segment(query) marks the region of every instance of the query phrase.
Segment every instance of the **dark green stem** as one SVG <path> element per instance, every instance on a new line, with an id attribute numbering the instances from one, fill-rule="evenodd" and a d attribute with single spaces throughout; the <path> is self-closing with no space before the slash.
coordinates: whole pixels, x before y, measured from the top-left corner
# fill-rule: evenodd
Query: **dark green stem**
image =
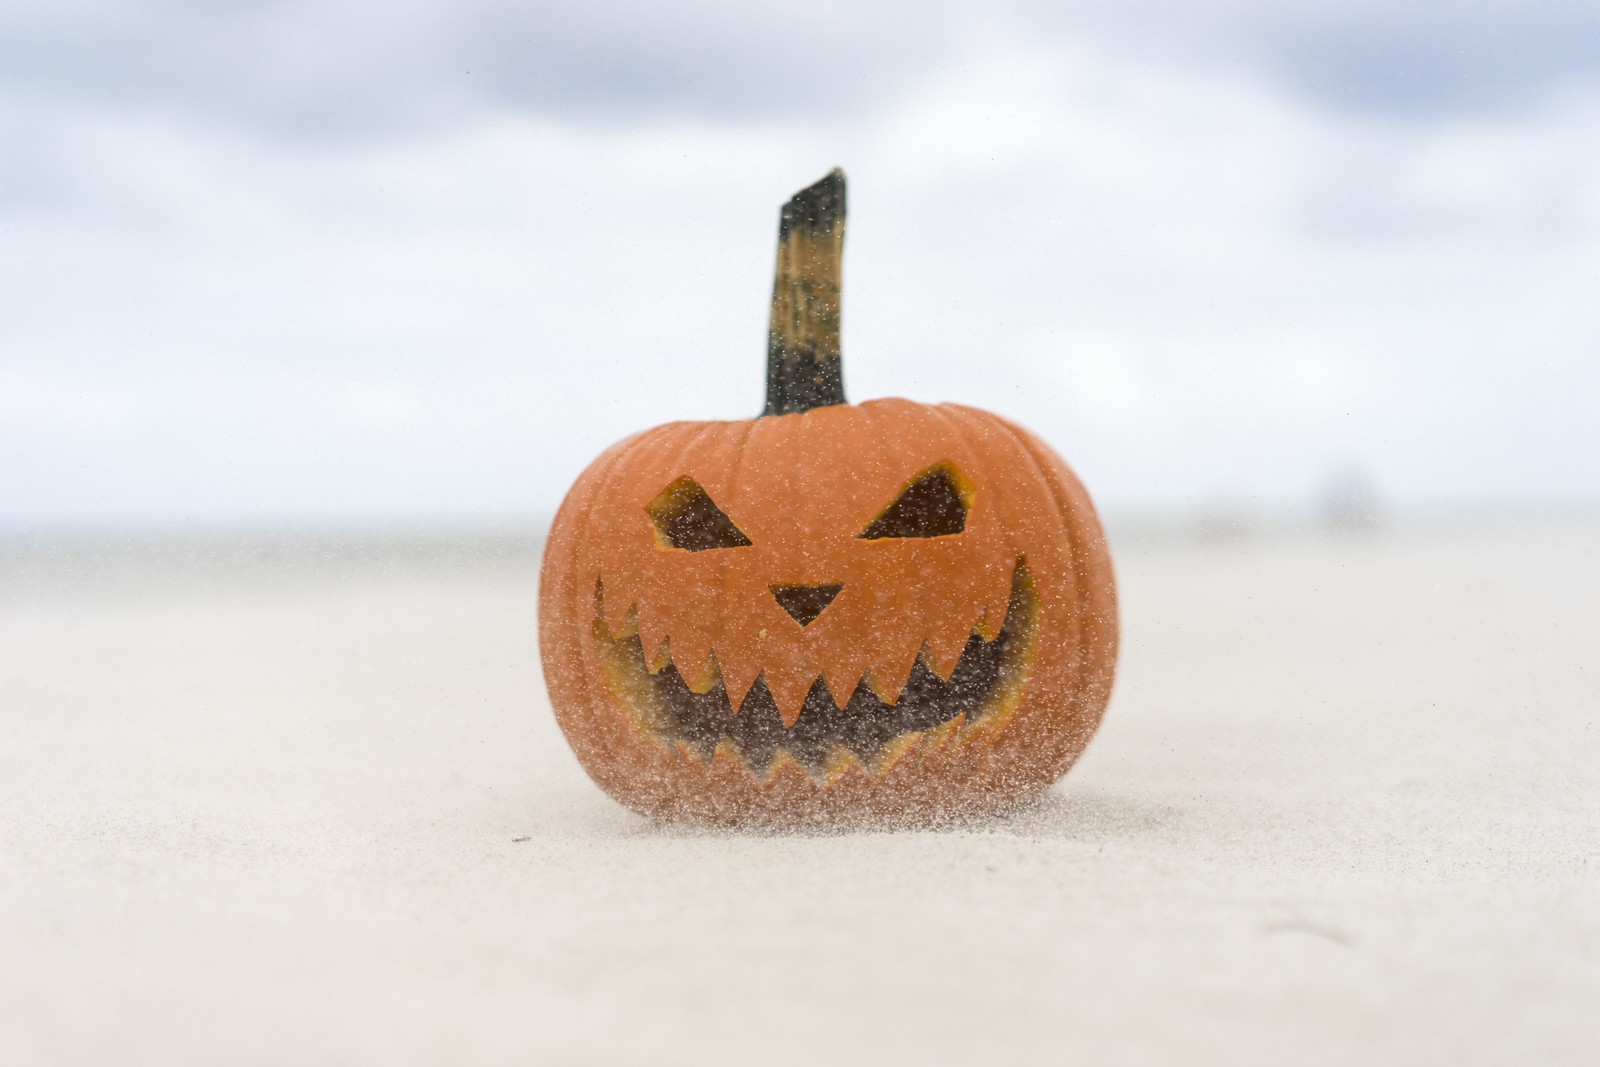
<path id="1" fill-rule="evenodd" d="M 775 278 L 769 323 L 766 416 L 808 411 L 816 407 L 846 403 L 842 385 L 840 343 L 840 274 L 846 211 L 845 176 L 837 167 L 824 178 L 793 196 L 782 208 Z"/>

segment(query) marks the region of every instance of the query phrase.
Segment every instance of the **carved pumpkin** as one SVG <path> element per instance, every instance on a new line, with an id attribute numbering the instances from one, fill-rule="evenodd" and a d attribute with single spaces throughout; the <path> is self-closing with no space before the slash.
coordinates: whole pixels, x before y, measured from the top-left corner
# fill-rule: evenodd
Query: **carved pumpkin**
<path id="1" fill-rule="evenodd" d="M 1027 431 L 977 408 L 891 399 L 845 404 L 839 378 L 837 278 L 844 219 L 844 177 L 837 170 L 790 201 L 783 212 L 770 341 L 767 413 L 753 420 L 667 424 L 627 439 L 604 453 L 582 474 L 559 509 L 544 553 L 540 607 L 541 658 L 557 719 L 585 769 L 612 797 L 645 814 L 732 822 L 886 817 L 924 820 L 999 812 L 1041 792 L 1066 771 L 1095 731 L 1108 697 L 1117 641 L 1110 557 L 1088 496 L 1060 458 Z"/>

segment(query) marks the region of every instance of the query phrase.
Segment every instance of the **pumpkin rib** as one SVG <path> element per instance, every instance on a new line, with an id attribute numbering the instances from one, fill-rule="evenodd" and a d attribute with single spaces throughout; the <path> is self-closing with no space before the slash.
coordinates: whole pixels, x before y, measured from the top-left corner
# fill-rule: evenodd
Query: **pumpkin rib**
<path id="1" fill-rule="evenodd" d="M 607 790 L 615 796 L 629 777 L 651 778 L 646 770 L 652 754 L 631 741 L 636 731 L 631 715 L 620 703 L 604 680 L 604 672 L 598 661 L 598 650 L 586 626 L 578 625 L 573 628 L 583 633 L 583 661 L 589 680 L 591 712 L 605 746 L 606 763 L 611 769 Z M 669 424 L 652 433 L 637 435 L 596 478 L 603 493 L 647 450 L 651 442 L 669 436 L 675 424 Z M 586 514 L 580 537 L 580 550 L 590 552 L 592 580 L 589 584 L 588 597 L 606 593 L 606 577 L 601 557 L 595 546 L 605 542 L 595 531 L 595 524 L 602 520 L 601 510 L 592 506 Z M 575 590 L 579 599 L 574 606 L 581 612 L 579 619 L 594 613 L 597 605 L 585 603 L 585 589 Z M 616 632 L 606 612 L 599 617 L 608 634 Z M 637 607 L 625 602 L 622 618 Z M 621 590 L 615 583 L 610 591 L 614 598 Z M 624 591 L 620 599 L 628 601 L 629 597 Z"/>
<path id="2" fill-rule="evenodd" d="M 927 411 L 926 406 L 895 398 L 886 398 L 871 402 L 890 416 L 879 423 L 881 438 L 886 442 L 885 451 L 892 455 L 917 455 L 923 435 L 915 425 L 906 425 Z M 929 650 L 929 629 L 924 628 L 919 632 L 907 633 L 890 652 L 890 661 L 894 666 L 893 683 L 897 691 L 902 688 L 918 660 Z M 897 598 L 905 613 L 921 619 L 932 619 L 936 615 L 931 610 L 935 595 L 931 582 L 918 582 L 913 595 Z M 895 471 L 896 479 L 902 486 L 919 473 L 916 469 Z M 886 506 L 890 501 L 884 500 L 879 503 Z"/>
<path id="3" fill-rule="evenodd" d="M 1097 729 L 1109 697 L 1109 672 L 1115 656 L 1114 581 L 1104 549 L 1104 536 L 1087 495 L 1060 458 L 1020 426 L 997 416 L 991 416 L 1034 460 L 1062 519 L 1071 553 L 1067 563 L 1075 575 L 1074 646 L 1072 684 L 1067 688 L 1073 699 L 1072 717 L 1082 735 L 1081 739 L 1062 738 L 1067 743 L 1051 762 L 1061 774 L 1078 758 Z M 1097 586 L 1106 588 L 1109 605 L 1098 605 Z M 1103 617 L 1103 610 L 1110 610 L 1111 618 Z"/>
<path id="4" fill-rule="evenodd" d="M 787 455 L 792 451 L 800 425 L 806 417 L 803 413 L 763 417 L 755 419 L 747 443 L 747 456 L 741 468 L 750 477 L 759 478 L 766 473 L 757 457 L 768 454 Z M 743 635 L 727 632 L 725 627 L 725 645 L 729 655 L 740 657 L 743 667 L 741 674 L 748 674 L 752 665 L 757 666 L 752 679 L 765 679 L 768 688 L 777 700 L 782 682 L 770 673 L 756 638 L 747 633 Z M 778 533 L 763 521 L 762 536 L 755 538 L 763 553 L 770 551 Z M 725 581 L 717 592 L 725 599 L 729 591 Z M 803 691 L 798 699 L 805 699 Z"/>
<path id="5" fill-rule="evenodd" d="M 1105 551 L 1105 535 L 1087 492 L 1070 468 L 1040 440 L 1015 424 L 998 416 L 993 416 L 997 422 L 1006 427 L 1034 457 L 1045 476 L 1046 483 L 1056 501 L 1069 533 L 1068 543 L 1075 554 L 1073 562 L 1103 570 L 1102 583 L 1080 582 L 1079 607 L 1099 606 L 1095 609 L 1082 617 L 1094 618 L 1115 607 L 1114 576 L 1111 570 L 1109 553 Z M 1096 586 L 1101 584 L 1106 588 L 1106 597 L 1096 596 Z"/>
<path id="6" fill-rule="evenodd" d="M 1094 732 L 1108 702 L 1114 681 L 1114 668 L 1119 640 L 1116 612 L 1115 577 L 1104 534 L 1086 490 L 1068 466 L 1035 438 L 1034 450 L 1049 458 L 1052 490 L 1065 499 L 1062 510 L 1080 526 L 1072 543 L 1084 556 L 1081 566 L 1102 572 L 1098 579 L 1081 582 L 1077 616 L 1085 622 L 1085 669 L 1080 672 L 1076 690 L 1084 702 L 1098 705 L 1099 710 L 1089 734 Z"/>
<path id="7" fill-rule="evenodd" d="M 955 463 L 958 470 L 970 472 L 982 469 L 984 485 L 990 482 L 990 467 L 969 437 L 968 428 L 964 426 L 947 411 L 944 405 L 930 405 L 925 408 L 930 419 L 943 425 L 955 447 L 961 451 L 960 460 L 952 456 L 949 461 Z M 977 595 L 976 589 L 969 587 L 966 596 L 969 602 L 954 622 L 960 624 L 962 641 L 976 629 L 980 618 L 987 609 L 991 599 L 985 587 L 983 595 Z M 1006 569 L 1002 578 L 1009 594 L 1016 556 L 1008 551 Z M 974 490 L 973 510 L 982 505 L 983 491 Z M 979 521 L 994 522 L 999 516 L 980 516 Z M 963 473 L 963 477 L 969 480 L 975 476 L 971 473 Z M 967 525 L 973 521 L 969 510 Z M 991 583 L 986 580 L 982 583 L 986 588 Z"/>
<path id="8" fill-rule="evenodd" d="M 629 780 L 659 783 L 663 776 L 659 766 L 665 750 L 652 739 L 643 746 L 634 741 L 639 732 L 631 712 L 625 709 L 604 679 L 604 672 L 598 661 L 598 650 L 586 624 L 578 623 L 573 628 L 582 633 L 583 661 L 588 675 L 591 712 L 601 737 L 606 741 L 604 763 L 609 773 L 602 783 L 613 797 L 625 797 Z M 686 424 L 674 423 L 655 428 L 654 432 L 636 435 L 607 468 L 598 473 L 597 480 L 601 493 L 610 488 L 632 467 L 648 456 L 653 443 L 669 436 Z M 582 548 L 592 551 L 590 595 L 596 586 L 604 592 L 606 578 L 603 561 L 595 547 L 605 541 L 594 532 L 594 524 L 603 518 L 600 508 L 590 507 L 582 532 Z M 583 603 L 584 589 L 578 589 L 579 621 L 592 616 L 596 606 Z M 628 612 L 639 610 L 625 590 L 620 598 L 626 601 L 621 618 L 625 621 Z M 600 619 L 608 634 L 616 630 L 603 614 Z M 613 582 L 613 597 L 623 587 Z"/>
<path id="9" fill-rule="evenodd" d="M 626 529 L 608 531 L 603 525 L 610 517 L 603 506 L 593 505 L 585 511 L 583 526 L 579 532 L 581 550 L 585 555 L 591 584 L 598 582 L 606 587 L 606 624 L 610 633 L 616 633 L 619 625 L 633 606 L 631 590 L 627 590 L 624 576 L 606 574 L 601 546 L 607 543 L 607 533 L 625 538 Z M 652 443 L 671 436 L 680 423 L 665 425 L 630 439 L 627 447 L 621 450 L 610 465 L 596 474 L 596 480 L 602 493 L 623 480 L 648 452 Z"/>
<path id="10" fill-rule="evenodd" d="M 741 500 L 739 485 L 746 447 L 756 424 L 753 419 L 741 422 L 731 421 L 707 423 L 706 427 L 714 437 L 712 450 L 719 458 L 714 481 L 722 485 L 723 505 L 734 509 Z M 738 707 L 754 678 L 747 683 L 743 681 L 746 665 L 740 663 L 729 650 L 731 639 L 725 620 L 720 614 L 712 612 L 707 635 L 707 656 L 713 661 L 734 706 Z M 731 582 L 729 573 L 737 558 L 735 552 L 755 551 L 753 543 L 735 550 L 717 552 L 714 558 L 715 576 L 711 581 L 719 601 L 726 598 Z M 730 675 L 739 682 L 737 695 L 728 682 Z M 734 517 L 735 524 L 748 520 Z"/>
<path id="11" fill-rule="evenodd" d="M 624 440 L 602 455 L 580 479 L 590 497 L 586 506 L 575 509 L 571 523 L 563 528 L 563 535 L 570 538 L 574 565 L 570 573 L 573 584 L 564 597 L 570 615 L 560 620 L 566 642 L 571 646 L 571 656 L 578 665 L 579 695 L 590 747 L 574 748 L 586 769 L 595 766 L 602 772 L 595 777 L 607 791 L 615 795 L 607 769 L 621 754 L 606 723 L 608 713 L 617 714 L 607 705 L 606 694 L 595 682 L 599 675 L 595 654 L 584 628 L 575 623 L 582 616 L 585 599 L 589 602 L 589 613 L 593 612 L 593 600 L 599 588 L 585 549 L 591 544 L 589 529 L 594 513 L 592 498 L 604 488 L 611 472 L 634 445 L 652 432 L 647 431 Z"/>
<path id="12" fill-rule="evenodd" d="M 1071 528 L 1044 468 L 1025 442 L 1026 432 L 1005 423 L 986 412 L 957 405 L 950 405 L 954 415 L 969 425 L 981 425 L 988 429 L 997 447 L 1003 447 L 1021 462 L 1034 490 L 1054 505 L 1050 519 L 1056 536 L 1071 544 Z M 1074 718 L 1074 707 L 1054 708 L 1054 694 L 1041 692 L 1035 687 L 1026 694 L 1014 720 L 1017 731 L 1001 731 L 995 736 L 991 763 L 998 758 L 1002 764 L 1016 760 L 1013 754 L 1035 730 L 1032 724 L 1040 720 Z M 1061 612 L 1055 604 L 1041 604 L 1041 612 L 1067 617 L 1056 621 L 1063 631 L 1056 634 L 1068 665 L 1084 653 L 1080 625 L 1075 612 Z M 1076 602 L 1080 584 L 1073 554 L 1069 550 L 1061 560 L 1034 559 L 1032 565 L 1035 575 L 1052 569 L 1057 579 L 1066 581 L 1066 595 Z M 1036 745 L 1028 744 L 1026 758 L 1030 763 L 1044 756 L 1045 763 L 1054 764 L 1060 757 L 1056 752 L 1045 756 Z M 1071 747 L 1073 741 L 1060 739 L 1058 731 L 1051 731 L 1055 749 Z M 1036 652 L 1036 656 L 1053 656 L 1056 652 L 1047 645 Z M 1055 626 L 1046 626 L 1047 632 L 1055 632 Z"/>
<path id="13" fill-rule="evenodd" d="M 927 648 L 927 633 L 925 628 L 919 633 L 913 633 L 906 637 L 894 658 L 895 664 L 906 663 L 904 678 L 897 669 L 895 676 L 897 688 L 902 691 L 917 661 Z M 895 410 L 898 406 L 892 398 L 882 402 L 882 406 L 890 409 L 891 416 L 883 430 L 889 443 L 887 450 L 894 455 L 902 455 L 908 452 L 908 429 L 902 426 L 905 409 Z M 930 582 L 917 584 L 914 595 L 901 599 L 907 611 L 919 618 L 929 618 Z M 900 482 L 915 475 L 915 471 L 897 472 Z"/>
<path id="14" fill-rule="evenodd" d="M 1060 524 L 1059 535 L 1068 543 L 1069 551 L 1063 554 L 1064 558 L 1053 562 L 1063 574 L 1072 577 L 1066 593 L 1074 603 L 1079 599 L 1082 583 L 1075 567 L 1075 554 L 1070 551 L 1072 531 L 1068 516 L 1063 512 L 1043 465 L 1028 447 L 1024 434 L 994 420 L 999 435 L 1008 439 L 1020 453 L 1027 457 L 1030 468 L 1044 494 L 1054 503 L 1055 519 Z M 1069 612 L 1060 635 L 1063 669 L 1069 675 L 1058 688 L 1070 693 L 1076 690 L 1076 673 L 1072 665 L 1083 657 L 1085 650 L 1080 619 L 1075 612 Z M 1067 726 L 1077 718 L 1077 709 L 1069 697 L 1058 706 L 1058 694 L 1035 691 L 1036 707 L 1029 719 L 1046 718 Z M 1058 729 L 1050 732 L 1054 743 L 1046 750 L 1036 747 L 1029 753 L 1031 759 L 1050 765 L 1058 763 L 1067 751 L 1077 747 L 1077 738 Z M 1008 750 L 1021 744 L 1020 739 L 1007 744 L 1007 738 L 997 738 L 995 748 L 1003 763 Z"/>
<path id="15" fill-rule="evenodd" d="M 751 458 L 759 454 L 785 452 L 791 447 L 803 415 L 795 414 L 763 417 L 754 420 L 746 445 L 748 454 L 742 469 L 751 474 Z M 765 541 L 770 542 L 775 532 L 768 526 L 761 531 L 763 535 L 757 542 Z M 758 476 L 764 472 L 758 464 L 753 473 Z"/>
<path id="16" fill-rule="evenodd" d="M 759 420 L 750 420 L 743 423 L 727 424 L 727 428 L 738 435 L 738 443 L 732 446 L 732 462 L 727 481 L 727 491 L 731 500 L 742 500 L 742 481 L 746 451 Z M 723 596 L 727 595 L 729 584 L 729 557 L 725 553 L 718 559 L 717 587 Z M 729 641 L 726 618 L 719 615 L 713 641 L 714 650 L 726 646 Z M 730 692 L 730 700 L 735 708 L 739 706 Z M 739 693 L 739 701 L 743 698 L 744 693 Z M 723 662 L 719 656 L 719 668 Z M 745 686 L 746 693 L 750 686 Z"/>
<path id="17" fill-rule="evenodd" d="M 1007 448 L 1022 456 L 1032 489 L 1037 493 L 1042 492 L 1054 500 L 1049 481 L 1036 459 L 1023 442 L 1010 428 L 988 413 L 958 405 L 943 405 L 950 417 L 965 425 L 974 436 L 991 438 L 996 447 Z M 1054 518 L 1058 524 L 1057 533 L 1070 538 L 1065 516 L 1061 513 L 1058 501 Z M 1075 587 L 1077 583 L 1070 556 L 1062 570 Z M 1035 552 L 1034 567 L 1047 566 L 1049 561 L 1038 559 Z M 1015 555 L 1028 555 L 1021 545 L 1013 545 L 1018 550 Z M 990 465 L 1004 467 L 1005 464 L 995 463 Z"/>
<path id="18" fill-rule="evenodd" d="M 626 595 L 641 621 L 649 614 L 653 623 L 668 619 L 665 640 L 673 662 L 685 678 L 703 676 L 712 653 L 709 639 L 689 647 L 686 634 L 671 623 L 678 606 L 657 601 L 649 590 L 630 575 L 633 584 Z M 674 432 L 663 444 L 675 445 L 669 461 L 639 448 L 632 457 L 637 466 L 633 470 L 656 468 L 656 480 L 666 479 L 663 484 L 698 471 L 702 481 L 706 474 L 698 460 L 701 443 L 714 433 L 718 424 L 705 422 L 681 422 L 673 425 Z M 641 536 L 644 530 L 643 519 L 634 516 L 631 503 L 622 516 L 622 521 L 638 521 Z M 630 470 L 617 471 L 616 477 L 625 484 L 631 485 L 638 479 L 629 477 Z M 656 487 L 651 483 L 641 485 L 641 494 Z M 657 551 L 652 543 L 651 552 Z"/>
<path id="19" fill-rule="evenodd" d="M 866 480 L 870 481 L 875 473 L 892 473 L 891 450 L 885 446 L 886 434 L 884 424 L 887 417 L 881 402 L 875 400 L 863 403 L 856 408 L 864 424 L 857 447 L 866 469 Z M 883 634 L 874 633 L 861 642 L 844 673 L 852 677 L 854 685 L 866 684 L 881 696 L 878 684 L 890 675 L 886 665 L 896 658 L 883 647 Z M 884 611 L 882 592 L 877 588 L 857 589 L 853 594 L 858 600 L 866 599 L 871 603 L 873 615 L 877 615 Z M 853 539 L 875 515 L 875 511 L 870 514 L 849 516 L 850 535 Z M 882 501 L 873 503 L 874 508 L 882 506 Z M 909 677 L 909 665 L 904 672 Z"/>

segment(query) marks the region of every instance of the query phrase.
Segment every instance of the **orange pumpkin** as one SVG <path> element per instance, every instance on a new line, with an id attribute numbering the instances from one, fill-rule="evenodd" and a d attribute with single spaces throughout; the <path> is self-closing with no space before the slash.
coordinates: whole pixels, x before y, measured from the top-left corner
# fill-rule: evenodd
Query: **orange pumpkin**
<path id="1" fill-rule="evenodd" d="M 1092 505 L 1077 479 L 1042 440 L 978 408 L 890 399 L 847 405 L 840 386 L 837 282 L 844 221 L 844 177 L 836 170 L 784 206 L 770 336 L 767 414 L 752 420 L 666 424 L 612 446 L 581 475 L 558 511 L 544 552 L 540 604 L 541 653 L 552 707 L 585 770 L 614 798 L 644 814 L 732 823 L 864 818 L 921 821 L 1001 812 L 1047 789 L 1082 753 L 1108 699 L 1116 648 L 1115 596 L 1109 556 Z"/>

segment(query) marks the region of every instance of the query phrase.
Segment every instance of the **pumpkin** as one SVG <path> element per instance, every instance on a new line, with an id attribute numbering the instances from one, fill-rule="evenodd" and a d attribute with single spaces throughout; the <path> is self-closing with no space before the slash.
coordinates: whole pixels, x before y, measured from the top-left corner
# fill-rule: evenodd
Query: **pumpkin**
<path id="1" fill-rule="evenodd" d="M 602 454 L 580 476 L 558 511 L 545 547 L 540 590 L 540 656 L 557 721 L 585 770 L 613 798 L 646 815 L 736 823 L 863 819 L 929 821 L 1002 812 L 1048 789 L 1084 750 L 1109 698 L 1117 638 L 1114 584 L 1104 537 L 1085 489 L 1050 448 L 1021 427 L 975 407 L 882 399 L 851 406 L 843 397 L 838 344 L 838 276 L 845 216 L 843 175 L 837 170 L 784 205 L 769 340 L 767 409 L 754 420 L 668 423 L 626 439 Z"/>

